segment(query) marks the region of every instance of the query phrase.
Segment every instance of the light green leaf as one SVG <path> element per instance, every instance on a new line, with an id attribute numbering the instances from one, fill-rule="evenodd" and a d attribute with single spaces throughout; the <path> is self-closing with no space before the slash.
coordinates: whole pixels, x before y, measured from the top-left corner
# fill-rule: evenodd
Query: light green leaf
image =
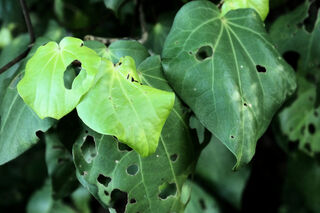
<path id="1" fill-rule="evenodd" d="M 71 192 L 75 190 L 78 186 L 78 182 L 75 173 L 75 168 L 73 163 L 72 156 L 63 145 L 59 140 L 57 136 L 53 133 L 45 134 L 46 150 L 45 157 L 51 184 L 52 186 L 52 194 L 53 198 L 58 199 L 65 197 L 71 194 Z"/>
<path id="2" fill-rule="evenodd" d="M 251 8 L 256 10 L 260 16 L 262 20 L 265 20 L 269 12 L 269 0 L 224 0 L 221 10 L 222 15 L 224 15 L 228 13 L 229 11 L 238 9 L 243 8 Z"/>
<path id="3" fill-rule="evenodd" d="M 78 211 L 82 213 L 89 213 L 93 212 L 90 209 L 90 202 L 92 197 L 90 193 L 84 187 L 80 186 L 79 188 L 72 193 L 71 198 L 73 202 L 73 203 Z"/>
<path id="4" fill-rule="evenodd" d="M 50 42 L 43 46 L 39 47 L 34 56 L 27 62 L 25 75 L 19 83 L 17 88 L 20 95 L 29 106 L 37 113 L 40 118 L 51 117 L 57 119 L 59 119 L 74 109 L 80 100 L 81 97 L 90 89 L 94 82 L 94 79 L 100 65 L 100 57 L 92 50 L 84 46 L 82 40 L 70 37 L 66 37 L 58 44 L 54 42 Z M 82 69 L 79 75 L 74 79 L 71 89 L 66 89 L 64 85 L 63 76 L 66 69 L 74 60 L 80 61 Z"/>
<path id="5" fill-rule="evenodd" d="M 192 191 L 191 192 L 191 198 L 186 208 L 185 213 L 193 213 L 197 212 L 210 213 L 220 213 L 222 212 L 217 201 L 211 196 L 203 189 L 195 183 L 188 181 L 186 184 L 190 186 Z"/>
<path id="6" fill-rule="evenodd" d="M 113 135 L 117 137 L 120 141 L 128 145 L 144 157 L 154 153 L 157 147 L 162 128 L 166 120 L 169 115 L 174 103 L 174 93 L 159 90 L 148 86 L 142 85 L 137 75 L 134 60 L 129 56 L 120 59 L 119 63 L 115 67 L 111 61 L 103 59 L 100 73 L 95 85 L 88 93 L 77 107 L 78 114 L 84 123 L 94 130 L 102 134 Z"/>
<path id="7" fill-rule="evenodd" d="M 170 83 L 181 98 L 193 111 L 200 122 L 231 150 L 237 158 L 237 166 L 250 161 L 255 152 L 256 142 L 266 130 L 274 114 L 289 95 L 293 93 L 296 87 L 295 76 L 293 71 L 290 67 L 280 56 L 271 43 L 260 19 L 254 11 L 249 9 L 235 10 L 229 12 L 226 16 L 222 17 L 217 7 L 209 1 L 194 1 L 185 5 L 177 14 L 172 28 L 167 38 L 163 52 L 163 62 L 165 73 Z"/>
<path id="8" fill-rule="evenodd" d="M 182 187 L 187 177 L 193 170 L 195 159 L 194 149 L 187 124 L 186 125 L 187 117 L 186 110 L 182 105 L 178 99 L 175 99 L 175 105 L 163 128 L 159 142 L 159 145 L 155 153 L 143 159 L 138 153 L 133 151 L 110 136 L 104 136 L 93 133 L 81 136 L 78 142 L 74 145 L 73 150 L 74 161 L 77 168 L 77 175 L 81 183 L 103 204 L 105 208 L 112 206 L 116 200 L 111 199 L 110 195 L 114 195 L 118 189 L 125 193 L 125 203 L 127 200 L 126 212 L 179 212 L 183 210 L 185 204 L 189 197 L 188 193 L 183 191 Z M 141 81 L 146 84 L 157 88 L 172 91 L 163 77 L 161 66 L 161 62 L 159 56 L 152 56 L 143 61 L 137 68 Z M 89 135 L 94 135 L 91 139 Z"/>

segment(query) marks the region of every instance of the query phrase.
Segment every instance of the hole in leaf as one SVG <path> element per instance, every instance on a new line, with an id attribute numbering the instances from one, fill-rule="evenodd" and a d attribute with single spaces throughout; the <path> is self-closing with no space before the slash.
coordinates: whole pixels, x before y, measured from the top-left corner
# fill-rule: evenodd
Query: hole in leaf
<path id="1" fill-rule="evenodd" d="M 72 89 L 72 85 L 74 80 L 80 72 L 81 70 L 81 62 L 77 60 L 75 60 L 67 67 L 65 73 L 64 71 L 64 75 L 63 80 L 64 78 L 64 84 L 65 88 L 69 90 Z"/>
<path id="2" fill-rule="evenodd" d="M 80 173 L 82 174 L 80 175 L 84 176 L 88 174 L 88 172 L 86 171 L 84 171 Z"/>
<path id="3" fill-rule="evenodd" d="M 83 47 L 84 45 L 83 41 L 80 45 L 80 47 Z"/>
<path id="4" fill-rule="evenodd" d="M 133 176 L 137 174 L 139 169 L 137 165 L 135 164 L 131 165 L 126 169 L 128 170 L 126 170 L 128 174 Z"/>
<path id="5" fill-rule="evenodd" d="M 109 196 L 109 194 L 105 189 L 104 194 L 107 196 Z"/>
<path id="6" fill-rule="evenodd" d="M 234 139 L 234 136 L 233 135 L 229 136 L 232 138 L 230 139 Z"/>
<path id="7" fill-rule="evenodd" d="M 162 184 L 159 188 L 160 192 L 158 196 L 159 196 L 160 199 L 166 199 L 170 196 L 174 196 L 175 195 L 177 190 L 176 185 L 175 183 L 167 184 L 169 183 L 166 183 Z"/>
<path id="8" fill-rule="evenodd" d="M 94 159 L 97 154 L 94 138 L 92 136 L 88 135 L 89 136 L 86 136 L 85 140 L 81 147 L 82 154 L 84 158 L 87 163 L 91 163 L 93 159 Z"/>
<path id="9" fill-rule="evenodd" d="M 313 30 L 317 19 L 318 9 L 320 6 L 320 2 L 318 1 L 313 1 L 309 8 L 308 13 L 309 14 L 308 16 L 303 22 L 304 25 L 306 30 L 311 33 Z"/>
<path id="10" fill-rule="evenodd" d="M 44 132 L 43 132 L 39 130 L 37 131 L 35 132 L 37 133 L 35 133 L 37 137 L 41 139 L 42 138 L 44 137 Z"/>
<path id="11" fill-rule="evenodd" d="M 121 151 L 132 151 L 132 148 L 131 148 L 127 145 L 123 143 L 119 142 L 118 143 L 118 150 Z"/>
<path id="12" fill-rule="evenodd" d="M 100 173 L 97 179 L 98 182 L 106 187 L 107 187 L 111 180 L 111 178 L 103 175 L 101 174 Z"/>
<path id="13" fill-rule="evenodd" d="M 260 65 L 256 65 L 256 67 L 257 71 L 261 73 L 265 73 L 266 72 L 266 68 L 265 67 Z"/>
<path id="14" fill-rule="evenodd" d="M 297 150 L 299 145 L 299 141 L 289 141 L 288 146 L 289 151 L 293 151 Z"/>
<path id="15" fill-rule="evenodd" d="M 196 54 L 196 58 L 201 61 L 202 61 L 212 56 L 213 54 L 212 48 L 209 46 L 204 46 L 199 49 L 198 50 Z"/>
<path id="16" fill-rule="evenodd" d="M 247 107 L 247 103 L 242 104 L 246 107 Z"/>
<path id="17" fill-rule="evenodd" d="M 177 154 L 174 154 L 170 156 L 171 161 L 175 162 L 177 160 L 178 156 Z"/>
<path id="18" fill-rule="evenodd" d="M 305 149 L 309 152 L 311 152 L 311 146 L 309 142 L 307 142 L 304 146 Z"/>
<path id="19" fill-rule="evenodd" d="M 202 210 L 206 210 L 206 206 L 205 201 L 201 198 L 200 200 L 199 198 L 199 203 Z"/>
<path id="20" fill-rule="evenodd" d="M 131 200 L 130 198 L 130 202 L 131 204 L 136 203 L 136 201 L 133 197 Z"/>
<path id="21" fill-rule="evenodd" d="M 127 193 L 122 191 L 118 189 L 114 189 L 111 193 L 111 198 L 112 206 L 115 210 L 116 208 L 116 212 L 125 212 L 125 209 L 128 202 L 128 197 Z"/>
<path id="22" fill-rule="evenodd" d="M 297 70 L 299 58 L 300 58 L 300 54 L 298 52 L 294 51 L 288 51 L 283 54 L 283 57 L 288 64 L 290 64 L 295 71 Z"/>
<path id="23" fill-rule="evenodd" d="M 316 129 L 314 124 L 310 123 L 308 126 L 308 129 L 309 133 L 313 135 L 315 133 Z"/>

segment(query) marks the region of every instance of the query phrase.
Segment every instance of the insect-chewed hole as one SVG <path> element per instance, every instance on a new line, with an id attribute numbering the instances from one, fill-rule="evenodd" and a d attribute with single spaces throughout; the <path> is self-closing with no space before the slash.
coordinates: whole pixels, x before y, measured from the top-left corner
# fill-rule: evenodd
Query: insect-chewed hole
<path id="1" fill-rule="evenodd" d="M 206 206 L 204 199 L 200 198 L 202 199 L 199 199 L 199 203 L 202 210 L 206 210 L 207 207 Z"/>
<path id="2" fill-rule="evenodd" d="M 158 195 L 160 199 L 166 199 L 170 196 L 174 196 L 175 195 L 177 190 L 176 185 L 175 183 L 169 183 L 171 184 L 165 183 L 160 186 L 159 187 L 159 191 L 160 191 L 159 195 Z"/>
<path id="3" fill-rule="evenodd" d="M 109 196 L 109 192 L 105 190 L 104 193 L 106 196 Z"/>
<path id="4" fill-rule="evenodd" d="M 265 73 L 267 71 L 265 67 L 260 65 L 256 65 L 256 70 L 260 73 Z"/>
<path id="5" fill-rule="evenodd" d="M 81 147 L 81 151 L 84 158 L 87 163 L 91 163 L 94 158 L 96 157 L 97 153 L 97 152 L 94 139 L 92 136 L 88 135 L 89 136 L 86 136 L 85 140 Z"/>
<path id="6" fill-rule="evenodd" d="M 116 211 L 117 212 L 125 212 L 126 206 L 128 202 L 128 195 L 127 193 L 122 191 L 118 189 L 114 189 L 111 193 L 111 200 L 112 206 Z"/>
<path id="7" fill-rule="evenodd" d="M 308 129 L 309 133 L 313 135 L 315 133 L 316 129 L 314 124 L 310 123 L 308 126 Z"/>
<path id="8" fill-rule="evenodd" d="M 135 164 L 131 165 L 126 169 L 126 170 L 129 175 L 133 176 L 137 174 L 139 170 L 139 167 Z"/>
<path id="9" fill-rule="evenodd" d="M 177 160 L 178 156 L 177 154 L 172 154 L 170 157 L 171 161 L 175 162 Z"/>
<path id="10" fill-rule="evenodd" d="M 200 61 L 202 61 L 212 56 L 213 54 L 213 52 L 212 47 L 208 46 L 204 46 L 200 48 L 199 48 L 196 54 L 196 58 Z"/>
<path id="11" fill-rule="evenodd" d="M 298 52 L 294 51 L 288 51 L 283 54 L 283 57 L 287 63 L 291 65 L 294 70 L 297 70 L 299 58 L 300 58 L 300 54 Z"/>
<path id="12" fill-rule="evenodd" d="M 69 90 L 72 89 L 72 85 L 74 80 L 79 74 L 81 70 L 81 62 L 77 60 L 74 60 L 66 69 L 64 73 L 63 80 L 64 78 L 64 84 L 65 88 Z"/>
<path id="13" fill-rule="evenodd" d="M 131 198 L 133 199 L 130 199 L 130 203 L 132 204 L 136 203 L 136 199 L 135 198 Z"/>
<path id="14" fill-rule="evenodd" d="M 117 143 L 118 145 L 118 150 L 121 151 L 132 151 L 133 149 L 127 145 L 123 143 L 119 142 Z"/>
<path id="15" fill-rule="evenodd" d="M 111 178 L 103 175 L 102 174 L 98 174 L 100 175 L 97 177 L 97 180 L 98 182 L 106 187 L 107 187 L 110 182 L 111 182 Z"/>

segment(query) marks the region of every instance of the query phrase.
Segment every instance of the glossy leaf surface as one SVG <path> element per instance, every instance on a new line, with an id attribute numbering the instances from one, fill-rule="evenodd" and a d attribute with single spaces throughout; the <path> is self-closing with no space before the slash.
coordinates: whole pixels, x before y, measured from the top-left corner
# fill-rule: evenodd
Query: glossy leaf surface
<path id="1" fill-rule="evenodd" d="M 100 57 L 92 50 L 84 46 L 82 40 L 70 37 L 66 37 L 61 41 L 59 45 L 55 42 L 50 42 L 43 46 L 39 47 L 35 54 L 27 63 L 25 75 L 18 85 L 18 91 L 20 95 L 24 100 L 37 114 L 40 118 L 51 117 L 57 119 L 59 119 L 74 109 L 80 100 L 80 99 L 90 88 L 93 85 L 95 76 L 97 74 L 100 63 Z M 82 71 L 79 74 L 74 80 L 71 89 L 65 88 L 63 78 L 66 69 L 75 59 L 81 62 Z"/>
<path id="2" fill-rule="evenodd" d="M 79 117 L 92 129 L 102 134 L 113 135 L 117 137 L 120 141 L 128 145 L 144 157 L 154 153 L 157 147 L 161 131 L 166 120 L 169 115 L 174 103 L 174 93 L 160 90 L 145 85 L 141 85 L 140 79 L 137 73 L 134 60 L 130 57 L 120 58 L 119 62 L 115 67 L 111 61 L 103 59 L 102 66 L 100 69 L 99 77 L 95 85 L 88 93 L 77 107 Z"/>
<path id="3" fill-rule="evenodd" d="M 133 151 L 110 136 L 104 136 L 90 132 L 79 139 L 73 148 L 74 159 L 77 169 L 77 175 L 80 181 L 105 207 L 112 206 L 117 199 L 113 196 L 121 191 L 124 196 L 122 202 L 127 203 L 125 212 L 177 212 L 182 211 L 189 196 L 188 192 L 181 189 L 186 179 L 193 169 L 195 157 L 193 146 L 186 121 L 187 116 L 185 110 L 177 98 L 174 107 L 170 115 L 165 124 L 161 134 L 158 147 L 155 153 L 143 159 L 138 153 Z M 161 69 L 161 64 L 159 56 L 153 56 L 148 58 L 139 65 L 137 69 L 140 78 L 143 83 L 157 88 L 172 91 L 163 76 Z"/>
<path id="4" fill-rule="evenodd" d="M 187 4 L 177 13 L 174 23 L 165 43 L 163 53 L 165 73 L 170 83 L 181 98 L 193 111 L 205 127 L 209 130 L 233 152 L 237 159 L 237 166 L 250 161 L 255 151 L 256 142 L 266 130 L 274 114 L 288 96 L 295 91 L 296 85 L 294 73 L 288 64 L 283 60 L 274 47 L 265 31 L 263 24 L 255 11 L 249 9 L 233 10 L 222 17 L 217 7 L 209 1 L 195 1 Z"/>

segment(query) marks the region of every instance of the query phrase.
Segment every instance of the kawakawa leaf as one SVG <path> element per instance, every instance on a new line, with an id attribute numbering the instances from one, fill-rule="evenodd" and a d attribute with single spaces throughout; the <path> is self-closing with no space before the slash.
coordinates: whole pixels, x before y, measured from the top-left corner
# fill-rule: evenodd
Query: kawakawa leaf
<path id="1" fill-rule="evenodd" d="M 194 150 L 188 127 L 186 123 L 187 116 L 186 111 L 178 99 L 175 99 L 175 105 L 163 128 L 157 149 L 155 153 L 145 158 L 110 136 L 105 136 L 90 132 L 81 136 L 78 142 L 74 143 L 73 152 L 74 160 L 77 170 L 77 176 L 81 183 L 103 204 L 105 208 L 112 206 L 118 202 L 122 202 L 122 211 L 131 212 L 181 212 L 184 208 L 189 196 L 188 190 L 183 190 L 183 185 L 186 179 L 193 169 L 195 158 Z M 140 78 L 143 83 L 157 88 L 171 91 L 161 71 L 161 62 L 159 56 L 151 56 L 144 61 L 138 66 L 137 71 Z M 119 195 L 123 198 L 119 200 Z"/>
<path id="2" fill-rule="evenodd" d="M 298 81 L 298 90 L 296 98 L 293 102 L 282 110 L 279 114 L 279 121 L 282 133 L 287 136 L 290 142 L 298 143 L 299 148 L 305 152 L 313 156 L 315 153 L 320 151 L 320 142 L 319 144 L 320 135 L 318 129 L 320 129 L 320 123 L 319 116 L 320 110 L 319 103 L 317 103 L 317 96 L 319 96 L 320 70 L 320 54 L 318 42 L 320 38 L 320 19 L 319 10 L 316 18 L 313 32 L 309 32 L 306 30 L 307 26 L 303 23 L 308 17 L 308 11 L 310 4 L 307 0 L 306 2 L 291 12 L 280 17 L 275 21 L 271 27 L 270 33 L 280 53 L 286 58 L 293 63 L 292 65 L 297 69 Z"/>
<path id="3" fill-rule="evenodd" d="M 102 64 L 99 75 L 95 85 L 88 93 L 77 107 L 78 114 L 85 124 L 94 130 L 102 134 L 112 135 L 116 136 L 119 140 L 134 149 L 143 156 L 147 156 L 155 152 L 159 139 L 162 128 L 166 120 L 169 115 L 174 103 L 174 93 L 160 90 L 144 85 L 137 74 L 134 60 L 129 56 L 120 59 L 119 63 L 115 66 L 111 61 L 102 58 Z"/>
<path id="4" fill-rule="evenodd" d="M 24 71 L 25 63 L 34 53 L 37 48 L 47 39 L 43 38 L 39 38 L 23 63 L 19 64 L 19 68 L 12 68 L 8 70 L 10 74 L 7 76 L 7 73 L 2 74 L 0 78 L 0 83 L 7 86 L 0 89 L 4 89 L 4 95 L 2 100 L 1 98 L 0 109 L 0 165 L 1 165 L 15 158 L 33 146 L 39 139 L 36 135 L 36 131 L 47 131 L 54 123 L 53 119 L 46 118 L 42 120 L 36 115 L 32 109 L 27 106 L 19 95 L 16 86 Z M 2 75 L 9 77 L 2 79 Z"/>
<path id="5" fill-rule="evenodd" d="M 94 84 L 95 75 L 97 74 L 101 59 L 94 51 L 83 45 L 83 42 L 79 39 L 67 37 L 60 41 L 59 45 L 55 42 L 50 42 L 43 46 L 39 47 L 35 54 L 27 63 L 24 77 L 19 83 L 17 87 L 20 95 L 27 104 L 37 113 L 40 118 L 51 117 L 57 119 L 59 119 L 74 109 L 80 100 L 80 99 L 90 88 Z M 64 73 L 68 66 L 75 60 L 80 61 L 82 69 L 79 74 L 74 80 L 71 89 L 65 88 L 63 79 Z"/>
<path id="6" fill-rule="evenodd" d="M 218 203 L 215 199 L 196 183 L 189 181 L 185 184 L 188 184 L 191 188 L 191 198 L 186 208 L 185 213 L 193 213 L 197 212 L 208 213 L 218 213 L 222 212 L 222 211 Z"/>
<path id="7" fill-rule="evenodd" d="M 52 195 L 54 199 L 60 199 L 65 197 L 69 195 L 76 189 L 79 184 L 76 177 L 75 168 L 73 163 L 72 156 L 60 141 L 57 135 L 53 133 L 47 133 L 44 138 L 45 138 L 46 147 L 45 158 L 48 171 L 48 175 L 49 175 L 52 188 Z"/>
<path id="8" fill-rule="evenodd" d="M 254 154 L 257 141 L 266 130 L 274 114 L 288 96 L 294 92 L 296 87 L 295 76 L 293 70 L 279 55 L 265 31 L 263 24 L 255 11 L 251 9 L 232 10 L 222 17 L 217 7 L 209 1 L 194 1 L 185 5 L 176 15 L 173 26 L 167 38 L 163 52 L 163 66 L 168 80 L 178 94 L 193 111 L 202 124 L 210 131 L 232 151 L 238 160 L 236 166 L 249 162 Z"/>
<path id="9" fill-rule="evenodd" d="M 269 12 L 269 0 L 224 0 L 221 10 L 222 15 L 223 15 L 227 14 L 230 10 L 234 10 L 242 8 L 250 8 L 255 9 L 260 16 L 262 20 L 265 20 Z"/>

